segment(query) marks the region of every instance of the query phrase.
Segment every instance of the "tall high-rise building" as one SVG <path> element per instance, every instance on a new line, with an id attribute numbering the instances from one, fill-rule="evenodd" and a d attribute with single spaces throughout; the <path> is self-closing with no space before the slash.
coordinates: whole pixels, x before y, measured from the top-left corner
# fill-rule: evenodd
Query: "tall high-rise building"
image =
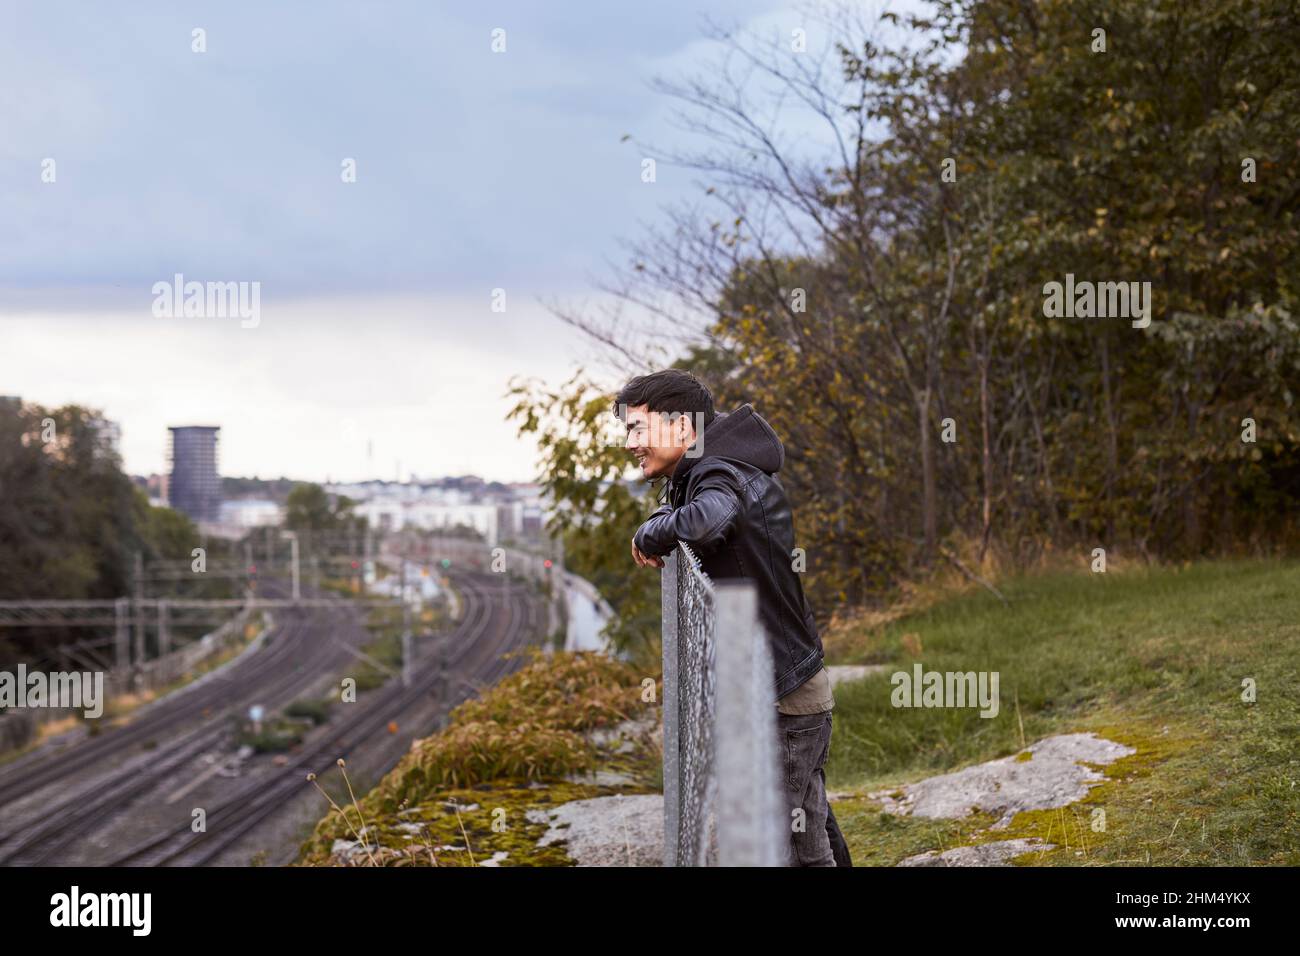
<path id="1" fill-rule="evenodd" d="M 221 485 L 218 469 L 218 426 L 186 426 L 169 428 L 170 436 L 169 458 L 171 466 L 171 475 L 169 485 L 169 503 L 171 507 L 184 513 L 195 521 L 217 522 L 220 518 Z"/>

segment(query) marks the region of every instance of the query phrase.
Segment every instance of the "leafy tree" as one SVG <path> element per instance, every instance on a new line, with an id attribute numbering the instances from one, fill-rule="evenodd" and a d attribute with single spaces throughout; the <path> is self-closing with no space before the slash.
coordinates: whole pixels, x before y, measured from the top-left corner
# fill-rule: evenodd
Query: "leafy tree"
<path id="1" fill-rule="evenodd" d="M 355 502 L 346 496 L 338 495 L 331 498 L 320 485 L 312 483 L 302 483 L 295 486 L 287 495 L 285 525 L 289 530 L 316 531 L 332 531 L 356 529 L 365 520 L 354 514 Z"/>
<path id="2" fill-rule="evenodd" d="M 627 654 L 638 665 L 655 671 L 659 665 L 660 577 L 634 565 L 630 555 L 630 542 L 637 528 L 655 507 L 655 494 L 649 489 L 640 492 L 627 480 L 631 459 L 623 445 L 623 428 L 612 412 L 614 393 L 598 388 L 581 369 L 554 391 L 533 380 L 512 380 L 508 394 L 518 400 L 507 417 L 518 422 L 519 435 L 534 434 L 542 456 L 539 466 L 540 483 L 555 509 L 547 530 L 563 541 L 566 566 L 593 583 L 617 612 L 606 633 L 611 645 Z"/>
<path id="3" fill-rule="evenodd" d="M 787 446 L 785 478 L 808 550 L 812 602 L 861 600 L 970 544 L 976 559 L 1030 563 L 1054 547 L 1085 555 L 1095 545 L 1154 560 L 1236 550 L 1293 549 L 1300 543 L 1300 414 L 1293 389 L 1300 376 L 1297 288 L 1300 283 L 1300 20 L 1287 0 L 1188 3 L 1183 0 L 937 0 L 924 15 L 886 18 L 905 33 L 887 44 L 851 14 L 827 24 L 837 57 L 795 56 L 781 40 L 719 32 L 726 55 L 717 72 L 659 86 L 679 103 L 700 148 L 653 151 L 704 176 L 702 198 L 672 211 L 670 230 L 647 232 L 615 287 L 623 300 L 655 315 L 654 343 L 676 336 L 681 354 L 715 367 L 726 401 L 751 400 L 776 426 Z M 1150 282 L 1151 325 L 1136 329 L 1127 318 L 1064 318 L 1045 314 L 1044 285 L 1070 275 L 1091 282 Z M 639 352 L 620 331 L 594 327 L 596 341 L 615 344 L 620 365 Z M 790 135 L 789 105 L 823 126 L 824 138 Z"/>
<path id="4" fill-rule="evenodd" d="M 170 509 L 153 507 L 122 469 L 112 438 L 113 429 L 99 412 L 73 405 L 50 409 L 34 404 L 0 400 L 0 598 L 11 600 L 105 600 L 133 593 L 136 555 L 144 562 L 187 560 L 202 540 L 190 519 Z M 52 645 L 86 635 L 84 629 L 26 628 L 0 634 L 0 660 L 38 660 L 47 656 Z M 204 581 L 182 592 L 192 596 L 227 596 L 224 582 Z M 154 581 L 150 594 L 165 593 L 169 585 Z"/>

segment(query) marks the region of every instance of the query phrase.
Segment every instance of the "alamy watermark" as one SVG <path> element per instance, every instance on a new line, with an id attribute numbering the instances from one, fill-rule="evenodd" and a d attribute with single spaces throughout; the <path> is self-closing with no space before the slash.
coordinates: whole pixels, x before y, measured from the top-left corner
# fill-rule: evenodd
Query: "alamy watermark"
<path id="1" fill-rule="evenodd" d="M 82 709 L 86 718 L 98 718 L 103 714 L 103 672 L 53 672 L 48 674 L 38 671 L 28 672 L 25 664 L 18 664 L 16 673 L 0 670 L 0 708 L 59 708 Z"/>
<path id="2" fill-rule="evenodd" d="M 995 718 L 999 710 L 999 690 L 1000 672 L 952 672 L 924 671 L 920 662 L 914 664 L 913 672 L 897 671 L 890 677 L 895 689 L 891 693 L 891 704 L 895 707 L 981 707 L 980 717 Z"/>
<path id="3" fill-rule="evenodd" d="M 68 893 L 56 893 L 51 898 L 50 924 L 54 927 L 130 927 L 134 936 L 148 936 L 151 931 L 151 892 L 112 893 L 81 892 L 79 886 L 73 884 Z"/>
<path id="4" fill-rule="evenodd" d="M 1151 323 L 1151 282 L 1106 282 L 1076 281 L 1073 273 L 1066 273 L 1064 284 L 1052 280 L 1043 286 L 1044 301 L 1043 315 L 1050 318 L 1131 318 L 1132 328 L 1146 328 Z"/>
<path id="5" fill-rule="evenodd" d="M 260 281 L 197 282 L 185 280 L 183 274 L 176 273 L 172 282 L 159 281 L 150 288 L 154 296 L 152 312 L 155 317 L 162 318 L 186 317 L 213 318 L 240 317 L 242 328 L 256 328 L 260 322 Z"/>

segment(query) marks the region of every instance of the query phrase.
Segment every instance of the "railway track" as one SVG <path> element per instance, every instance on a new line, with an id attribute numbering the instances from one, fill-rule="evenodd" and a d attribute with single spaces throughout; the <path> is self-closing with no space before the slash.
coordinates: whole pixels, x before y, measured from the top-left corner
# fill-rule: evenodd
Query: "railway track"
<path id="1" fill-rule="evenodd" d="M 0 865 L 41 864 L 54 860 L 73 839 L 84 836 L 201 753 L 218 747 L 231 731 L 229 717 L 243 712 L 250 703 L 287 703 L 325 676 L 335 674 L 354 658 L 346 647 L 363 643 L 368 637 L 354 604 L 341 599 L 330 620 L 322 620 L 324 611 L 288 612 L 269 638 L 267 646 L 233 663 L 222 676 L 156 702 L 127 724 L 96 737 L 88 737 L 72 747 L 7 765 L 0 786 L 0 807 L 61 783 L 56 796 L 20 821 L 18 813 L 5 813 L 7 827 L 0 834 Z"/>
<path id="2" fill-rule="evenodd" d="M 74 839 L 92 832 L 98 824 L 155 787 L 158 782 L 205 752 L 218 747 L 231 732 L 228 717 L 241 712 L 253 700 L 290 700 L 321 677 L 320 669 L 282 669 L 257 688 L 241 692 L 235 699 L 226 698 L 220 715 L 210 719 L 206 725 L 185 732 L 148 752 L 148 767 L 138 767 L 139 760 L 129 760 L 81 792 L 66 796 L 52 804 L 43 804 L 39 818 L 17 826 L 0 838 L 0 864 L 42 864 L 58 858 L 59 853 Z M 296 635 L 308 635 L 314 621 L 309 617 L 292 622 L 289 629 Z M 65 769 L 65 776 L 87 761 L 81 758 Z M 135 745 L 139 737 L 124 740 L 116 750 Z M 94 755 L 93 762 L 103 761 L 105 754 Z M 149 729 L 147 736 L 157 736 L 157 729 Z M 263 659 L 263 667 L 273 663 Z"/>
<path id="3" fill-rule="evenodd" d="M 121 727 L 111 729 L 95 737 L 88 737 L 68 748 L 38 752 L 33 759 L 20 759 L 6 766 L 0 782 L 0 807 L 35 791 L 79 774 L 96 765 L 148 742 L 160 732 L 174 732 L 177 726 L 208 716 L 212 706 L 230 707 L 229 685 L 239 681 L 233 674 L 229 679 L 200 688 L 182 696 L 165 708 L 155 708 Z M 294 619 L 276 627 L 268 642 L 270 647 L 257 659 L 261 665 L 274 669 L 284 662 L 293 658 L 295 639 L 302 628 L 302 621 Z M 1 845 L 9 834 L 0 834 Z"/>
<path id="4" fill-rule="evenodd" d="M 300 667 L 305 659 L 314 674 L 333 664 L 333 658 L 316 662 L 307 652 L 311 639 L 299 614 L 284 615 L 267 639 L 268 648 L 234 662 L 221 672 L 142 708 L 123 726 L 111 728 L 93 737 L 87 736 L 71 746 L 57 749 L 45 748 L 0 767 L 0 807 L 67 778 L 78 776 L 93 766 L 147 744 L 159 735 L 172 736 L 179 727 L 211 718 L 214 712 L 226 711 L 262 696 L 265 686 L 290 665 Z M 342 598 L 338 603 L 340 611 L 350 606 Z M 0 832 L 0 847 L 9 836 Z M 365 636 L 358 621 L 358 638 Z"/>
<path id="5" fill-rule="evenodd" d="M 278 624 L 266 648 L 231 666 L 225 678 L 156 703 L 131 723 L 68 749 L 8 767 L 0 788 L 0 805 L 69 779 L 83 781 L 81 787 L 41 806 L 40 812 L 0 833 L 0 865 L 29 865 L 56 862 L 70 845 L 95 833 L 204 753 L 219 748 L 230 731 L 228 718 L 253 702 L 287 701 L 326 672 L 337 673 L 353 658 L 338 639 L 339 619 L 320 621 L 323 612 L 291 613 Z M 461 582 L 465 610 L 460 623 L 446 639 L 451 647 L 440 660 L 427 653 L 417 660 L 411 687 L 388 685 L 365 697 L 356 716 L 312 740 L 268 781 L 250 781 L 208 809 L 206 833 L 192 833 L 188 812 L 175 826 L 114 856 L 108 865 L 201 865 L 212 860 L 301 792 L 307 771 L 324 772 L 339 755 L 365 746 L 370 741 L 388 741 L 387 724 L 415 708 L 448 673 L 460 676 L 471 689 L 491 684 L 519 665 L 500 656 L 528 644 L 542 629 L 538 602 L 528 589 L 504 584 L 498 574 L 468 574 Z M 355 616 L 344 622 L 344 630 L 356 629 L 358 642 L 366 637 L 354 604 L 343 600 L 337 611 Z M 86 784 L 84 774 L 118 757 L 119 765 Z M 321 653 L 322 631 L 334 653 Z M 147 744 L 169 735 L 174 735 L 146 751 Z"/>
<path id="6" fill-rule="evenodd" d="M 109 865 L 122 866 L 202 865 L 210 862 L 302 791 L 307 772 L 322 773 L 334 764 L 341 751 L 354 751 L 373 738 L 386 736 L 385 726 L 417 705 L 444 676 L 444 669 L 470 676 L 481 685 L 493 683 L 520 665 L 500 655 L 524 647 L 539 628 L 538 604 L 523 588 L 505 589 L 509 597 L 503 604 L 493 599 L 503 590 L 495 575 L 470 575 L 461 580 L 466 609 L 460 624 L 449 636 L 452 651 L 437 663 L 426 657 L 409 687 L 387 687 L 348 723 L 323 735 L 296 753 L 271 781 L 253 780 L 208 809 L 205 832 L 193 833 L 188 815 L 174 827 L 115 856 Z"/>

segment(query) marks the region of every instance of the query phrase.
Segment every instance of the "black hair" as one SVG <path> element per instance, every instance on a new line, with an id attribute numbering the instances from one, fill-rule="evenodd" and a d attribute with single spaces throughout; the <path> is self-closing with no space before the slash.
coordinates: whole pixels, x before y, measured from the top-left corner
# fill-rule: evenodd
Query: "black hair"
<path id="1" fill-rule="evenodd" d="M 622 420 L 624 408 L 646 405 L 651 412 L 691 414 L 693 423 L 698 415 L 703 427 L 707 427 L 715 417 L 713 398 L 707 387 L 689 371 L 671 368 L 633 378 L 625 384 L 614 400 L 613 413 Z"/>

